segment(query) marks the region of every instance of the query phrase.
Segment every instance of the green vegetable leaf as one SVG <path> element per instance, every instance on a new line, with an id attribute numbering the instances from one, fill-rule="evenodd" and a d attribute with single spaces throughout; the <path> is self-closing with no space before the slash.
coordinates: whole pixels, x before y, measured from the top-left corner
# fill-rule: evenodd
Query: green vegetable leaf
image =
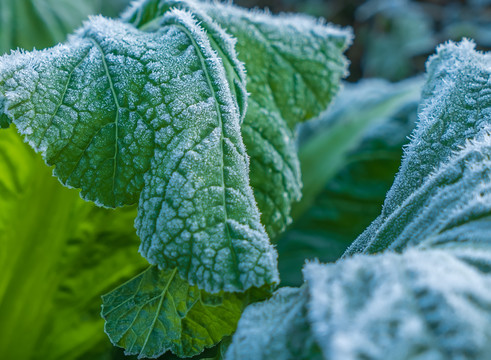
<path id="1" fill-rule="evenodd" d="M 282 285 L 298 286 L 303 282 L 301 270 L 306 259 L 318 259 L 324 262 L 335 261 L 380 212 L 381 206 L 398 170 L 403 147 L 408 141 L 407 137 L 414 128 L 419 98 L 424 78 L 418 77 L 398 83 L 392 83 L 377 79 L 365 80 L 355 84 L 346 84 L 329 109 L 317 119 L 303 124 L 299 128 L 299 154 L 304 184 L 304 196 L 300 203 L 295 204 L 292 211 L 294 222 L 278 241 L 279 267 Z"/>
<path id="2" fill-rule="evenodd" d="M 211 295 L 199 290 L 196 286 L 190 286 L 187 281 L 179 277 L 177 269 L 164 271 L 154 267 L 150 267 L 138 276 L 103 297 L 103 303 L 102 315 L 106 321 L 105 330 L 114 344 L 125 348 L 127 355 L 139 355 L 139 357 L 156 357 L 168 351 L 180 357 L 189 357 L 201 353 L 205 348 L 210 347 L 221 341 L 223 337 L 230 335 L 234 332 L 243 308 L 245 294 L 223 293 L 215 295 Z"/>
<path id="3" fill-rule="evenodd" d="M 42 153 L 47 162 L 56 166 L 54 172 L 65 185 L 82 189 L 82 197 L 110 207 L 133 203 L 141 196 L 136 226 L 142 242 L 141 252 L 151 262 L 163 268 L 178 267 L 181 276 L 211 292 L 240 290 L 277 282 L 276 255 L 259 220 L 259 215 L 248 180 L 248 163 L 241 137 L 239 107 L 231 93 L 222 63 L 217 57 L 206 35 L 189 13 L 177 10 L 167 14 L 160 29 L 154 33 L 143 32 L 123 23 L 95 17 L 73 36 L 68 43 L 45 51 L 7 56 L 0 59 L 0 91 L 6 100 L 6 113 L 33 147 Z"/>
<path id="4" fill-rule="evenodd" d="M 217 24 L 237 39 L 235 47 L 240 61 L 244 62 L 247 72 L 248 109 L 242 127 L 244 142 L 251 160 L 250 178 L 256 200 L 261 211 L 261 219 L 270 237 L 274 240 L 291 220 L 290 215 L 292 203 L 301 198 L 301 183 L 300 170 L 295 143 L 295 125 L 315 116 L 325 109 L 339 89 L 339 81 L 347 72 L 347 62 L 342 54 L 351 41 L 350 31 L 324 24 L 308 16 L 290 15 L 274 16 L 257 11 L 248 12 L 234 6 L 210 2 L 142 0 L 137 2 L 123 15 L 123 19 L 141 28 L 147 28 L 159 22 L 159 17 L 170 9 L 177 8 L 189 10 L 200 20 L 213 42 L 219 42 L 218 30 L 214 30 Z M 228 53 L 225 58 L 234 59 Z"/>
<path id="5" fill-rule="evenodd" d="M 424 90 L 418 126 L 412 136 L 413 140 L 406 149 L 400 171 L 385 201 L 382 213 L 348 250 L 346 255 L 361 252 L 371 253 L 387 249 L 400 251 L 409 246 L 443 243 L 488 241 L 486 237 L 461 233 L 465 224 L 476 223 L 475 231 L 481 234 L 487 225 L 486 219 L 491 213 L 488 190 L 491 152 L 489 131 L 491 120 L 491 88 L 489 83 L 491 56 L 474 51 L 474 44 L 465 40 L 458 44 L 450 43 L 439 48 L 437 54 L 428 61 L 428 80 Z"/>

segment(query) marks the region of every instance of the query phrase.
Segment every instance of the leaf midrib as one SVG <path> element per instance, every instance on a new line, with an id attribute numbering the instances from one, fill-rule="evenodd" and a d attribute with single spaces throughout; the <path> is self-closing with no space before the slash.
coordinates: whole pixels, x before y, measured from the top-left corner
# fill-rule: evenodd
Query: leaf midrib
<path id="1" fill-rule="evenodd" d="M 115 146 L 113 160 L 112 191 L 113 189 L 114 203 L 116 205 L 116 179 L 118 159 L 118 155 L 119 149 L 118 150 L 119 130 L 119 123 L 120 111 L 121 107 L 119 103 L 112 79 L 107 64 L 105 57 L 105 54 L 100 44 L 92 37 L 87 37 L 95 46 L 101 54 L 102 63 L 107 77 L 109 85 L 114 101 L 116 108 L 116 116 L 114 121 L 115 127 Z"/>
<path id="2" fill-rule="evenodd" d="M 224 224 L 226 237 L 231 254 L 234 269 L 234 273 L 237 284 L 242 287 L 239 276 L 239 271 L 237 255 L 233 245 L 229 227 L 229 221 L 226 198 L 226 192 L 224 170 L 224 129 L 222 117 L 217 98 L 204 57 L 198 45 L 187 28 L 179 24 L 173 24 L 182 30 L 190 40 L 191 44 L 195 49 L 200 60 L 202 69 L 205 75 L 206 80 L 213 97 L 217 115 L 218 125 L 221 129 L 220 136 L 221 151 L 220 164 L 221 169 L 220 173 L 222 192 L 222 199 L 224 211 Z M 191 260 L 188 265 L 191 266 Z M 189 273 L 189 268 L 187 272 Z"/>

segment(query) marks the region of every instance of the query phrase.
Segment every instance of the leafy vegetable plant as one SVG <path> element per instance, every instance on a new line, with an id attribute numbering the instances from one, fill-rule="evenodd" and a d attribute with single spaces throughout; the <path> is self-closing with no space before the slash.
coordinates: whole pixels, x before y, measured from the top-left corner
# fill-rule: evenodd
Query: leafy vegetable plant
<path id="1" fill-rule="evenodd" d="M 402 165 L 386 198 L 381 215 L 360 235 L 339 261 L 325 265 L 312 261 L 303 268 L 305 282 L 301 287 L 276 289 L 280 281 L 275 244 L 293 218 L 308 215 L 316 195 L 343 166 L 351 151 L 360 154 L 364 146 L 371 150 L 378 137 L 368 131 L 394 125 L 383 118 L 398 115 L 406 104 L 414 104 L 422 80 L 409 81 L 397 89 L 388 86 L 384 95 L 366 98 L 360 110 L 355 107 L 327 125 L 314 125 L 315 135 L 308 135 L 308 124 L 300 131 L 308 140 L 296 142 L 297 125 L 320 114 L 336 95 L 348 64 L 343 54 L 352 39 L 349 31 L 303 16 L 247 11 L 229 4 L 171 0 L 138 0 L 116 21 L 99 16 L 91 18 L 64 43 L 42 51 L 16 52 L 0 57 L 0 127 L 15 127 L 29 145 L 41 155 L 63 186 L 79 189 L 82 198 L 104 208 L 121 208 L 111 213 L 75 198 L 75 191 L 63 190 L 58 200 L 38 196 L 38 206 L 54 201 L 53 214 L 45 212 L 42 223 L 59 219 L 66 229 L 51 225 L 40 237 L 57 256 L 40 264 L 40 278 L 63 268 L 66 272 L 39 290 L 68 315 L 81 314 L 76 299 L 92 304 L 100 293 L 124 278 L 142 272 L 102 297 L 105 330 L 112 343 L 139 357 L 175 356 L 182 358 L 210 356 L 227 359 L 463 359 L 484 359 L 491 351 L 491 254 L 489 232 L 490 139 L 491 58 L 474 50 L 471 41 L 442 45 L 430 60 L 416 127 L 404 152 Z M 0 137 L 8 149 L 18 148 L 20 152 L 6 157 L 5 173 L 13 175 L 0 181 L 5 196 L 0 201 L 0 231 L 29 242 L 34 233 L 8 234 L 9 224 L 17 219 L 30 199 L 54 183 L 37 179 L 31 168 L 46 170 L 8 128 Z M 62 358 L 74 350 L 84 355 L 97 330 L 97 321 L 68 325 L 43 319 L 50 334 L 68 338 L 66 348 L 46 345 L 37 331 L 28 347 L 8 351 L 18 358 L 31 358 L 37 343 L 42 345 L 38 358 Z M 15 285 L 16 271 L 26 259 L 36 263 L 43 249 L 10 245 L 2 261 L 11 258 L 11 273 L 0 289 L 0 299 Z M 108 279 L 90 293 L 82 294 L 85 279 L 79 259 L 84 252 L 99 256 L 90 274 Z M 151 265 L 144 270 L 144 260 L 134 255 L 133 217 L 142 255 Z M 350 105 L 339 99 L 333 113 L 342 114 Z M 88 335 L 78 344 L 69 345 L 78 332 Z M 8 349 L 13 340 L 2 336 L 0 348 Z M 66 231 L 77 233 L 78 243 L 66 239 Z M 325 152 L 329 167 L 312 154 Z M 11 302 L 1 301 L 0 314 L 12 307 Z M 17 312 L 11 312 L 6 322 L 16 324 Z M 396 149 L 402 144 L 399 139 L 383 149 Z M 344 92 L 348 103 L 357 92 Z M 301 173 L 306 180 L 302 201 Z M 109 242 L 122 241 L 111 252 Z M 108 237 L 108 228 L 120 230 Z M 35 190 L 24 190 L 32 183 Z"/>

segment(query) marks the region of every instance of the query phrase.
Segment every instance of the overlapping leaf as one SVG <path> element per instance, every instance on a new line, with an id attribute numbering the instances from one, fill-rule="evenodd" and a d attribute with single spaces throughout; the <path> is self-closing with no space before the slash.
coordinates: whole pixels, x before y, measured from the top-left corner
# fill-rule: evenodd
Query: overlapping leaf
<path id="1" fill-rule="evenodd" d="M 158 16 L 175 7 L 192 11 L 201 21 L 212 41 L 219 42 L 217 24 L 238 40 L 235 46 L 239 60 L 244 62 L 247 72 L 248 109 L 242 127 L 244 142 L 251 160 L 251 183 L 261 214 L 261 219 L 270 237 L 274 239 L 291 220 L 290 215 L 292 203 L 300 199 L 302 186 L 298 159 L 295 146 L 295 125 L 315 116 L 325 109 L 339 89 L 340 79 L 346 74 L 347 60 L 341 55 L 351 41 L 349 32 L 305 16 L 293 15 L 272 16 L 258 11 L 248 12 L 234 6 L 208 2 L 143 0 L 135 3 L 122 18 L 138 27 L 151 28 L 160 21 Z M 234 59 L 227 51 L 224 56 L 233 63 Z"/>

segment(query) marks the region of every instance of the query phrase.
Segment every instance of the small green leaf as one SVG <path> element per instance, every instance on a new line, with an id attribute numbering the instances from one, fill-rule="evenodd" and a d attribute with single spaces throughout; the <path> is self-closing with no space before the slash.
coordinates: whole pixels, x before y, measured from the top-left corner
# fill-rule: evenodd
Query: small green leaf
<path id="1" fill-rule="evenodd" d="M 187 281 L 179 277 L 177 269 L 164 271 L 159 270 L 155 267 L 150 267 L 138 276 L 103 297 L 102 315 L 106 321 L 105 330 L 114 344 L 125 348 L 125 354 L 130 355 L 139 355 L 139 357 L 157 357 L 168 351 L 180 357 L 189 357 L 199 354 L 205 349 L 218 343 L 224 337 L 232 334 L 240 317 L 244 304 L 244 294 L 223 293 L 211 295 L 200 290 L 195 286 L 190 286 Z"/>

